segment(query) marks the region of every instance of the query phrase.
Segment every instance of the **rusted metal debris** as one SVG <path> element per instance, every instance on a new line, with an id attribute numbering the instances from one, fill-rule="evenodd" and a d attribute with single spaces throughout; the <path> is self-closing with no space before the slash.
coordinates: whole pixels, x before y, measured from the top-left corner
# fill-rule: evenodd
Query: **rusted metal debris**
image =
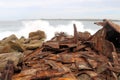
<path id="1" fill-rule="evenodd" d="M 74 23 L 74 36 L 72 37 L 70 37 L 64 33 L 59 33 L 53 38 L 49 41 L 45 42 L 42 47 L 36 50 L 32 53 L 24 57 L 24 59 L 22 65 L 21 72 L 18 74 L 14 73 L 12 80 L 119 80 L 120 78 L 120 26 L 108 20 L 103 20 L 103 22 L 98 22 L 95 24 L 100 25 L 104 27 L 98 31 L 93 35 L 92 36 L 87 32 L 88 33 L 77 32 L 77 29 Z"/>

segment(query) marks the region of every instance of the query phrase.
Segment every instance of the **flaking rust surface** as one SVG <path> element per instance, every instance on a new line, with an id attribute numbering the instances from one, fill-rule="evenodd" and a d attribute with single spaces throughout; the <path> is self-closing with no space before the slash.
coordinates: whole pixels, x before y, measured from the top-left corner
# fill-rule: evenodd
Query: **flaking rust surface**
<path id="1" fill-rule="evenodd" d="M 13 77 L 12 75 L 12 80 L 119 80 L 120 78 L 120 66 L 119 41 L 118 41 L 120 38 L 120 26 L 108 20 L 103 20 L 103 22 L 98 22 L 95 24 L 103 26 L 102 28 L 93 35 L 91 35 L 87 32 L 88 33 L 81 32 L 77 32 L 77 29 L 75 24 L 73 25 L 74 27 L 74 36 L 72 37 L 70 37 L 63 32 L 59 33 L 53 38 L 49 41 L 45 42 L 41 48 L 37 49 L 32 53 L 24 57 L 23 62 L 21 66 L 21 71 L 18 73 L 14 73 Z M 113 34 L 112 33 L 118 34 L 117 35 L 117 36 Z M 109 35 L 112 34 L 112 36 Z"/>

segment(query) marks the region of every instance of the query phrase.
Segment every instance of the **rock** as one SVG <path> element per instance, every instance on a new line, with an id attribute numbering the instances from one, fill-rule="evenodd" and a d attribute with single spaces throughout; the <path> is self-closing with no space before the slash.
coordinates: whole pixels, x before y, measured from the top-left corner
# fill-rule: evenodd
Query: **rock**
<path id="1" fill-rule="evenodd" d="M 0 46 L 0 54 L 2 50 L 4 46 Z"/>
<path id="2" fill-rule="evenodd" d="M 17 40 L 15 41 L 10 41 L 8 42 L 11 48 L 15 50 L 15 51 L 22 52 L 25 50 L 25 49 L 21 43 Z"/>
<path id="3" fill-rule="evenodd" d="M 41 43 L 43 41 L 39 40 L 32 40 L 28 43 L 31 44 L 39 43 L 40 42 Z"/>
<path id="4" fill-rule="evenodd" d="M 9 44 L 5 44 L 4 46 L 0 46 L 0 53 L 5 53 L 12 52 L 14 50 L 12 49 L 11 48 Z"/>
<path id="5" fill-rule="evenodd" d="M 10 41 L 5 44 L 0 46 L 0 53 L 4 53 L 15 52 L 23 52 L 25 49 L 23 45 L 24 44 L 22 44 L 17 40 L 14 41 L 12 40 Z"/>
<path id="6" fill-rule="evenodd" d="M 18 40 L 18 38 L 13 34 L 10 36 L 5 38 L 1 41 L 1 45 L 2 43 L 3 45 L 7 43 L 12 40 Z"/>
<path id="7" fill-rule="evenodd" d="M 25 43 L 26 40 L 27 39 L 22 36 L 19 40 L 21 43 Z"/>
<path id="8" fill-rule="evenodd" d="M 31 50 L 38 48 L 42 46 L 43 41 L 39 40 L 34 40 L 36 41 L 32 41 L 28 44 L 26 44 L 24 45 L 26 49 Z"/>
<path id="9" fill-rule="evenodd" d="M 1 45 L 0 49 L 0 53 L 6 53 L 19 51 L 17 52 L 23 52 L 25 49 L 21 43 L 15 35 L 14 34 L 10 36 L 3 39 L 1 42 L 0 47 Z"/>
<path id="10" fill-rule="evenodd" d="M 24 54 L 17 52 L 13 52 L 15 53 L 6 53 L 0 54 L 0 71 L 2 71 L 6 64 L 8 60 L 10 60 L 14 61 L 14 64 L 16 67 L 18 63 L 22 61 L 23 55 Z"/>
<path id="11" fill-rule="evenodd" d="M 40 30 L 37 30 L 39 31 L 29 33 L 29 38 L 32 40 L 37 39 L 38 40 L 47 38 L 46 37 L 45 32 Z"/>

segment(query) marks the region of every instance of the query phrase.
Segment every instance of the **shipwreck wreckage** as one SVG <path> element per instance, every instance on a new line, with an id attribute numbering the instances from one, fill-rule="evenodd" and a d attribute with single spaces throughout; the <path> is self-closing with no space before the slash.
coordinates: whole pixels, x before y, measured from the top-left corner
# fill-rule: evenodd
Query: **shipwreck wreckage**
<path id="1" fill-rule="evenodd" d="M 19 71 L 16 72 L 16 68 L 14 67 L 14 63 L 11 61 L 7 61 L 9 62 L 5 65 L 8 66 L 4 69 L 2 74 L 1 77 L 2 80 L 119 80 L 120 78 L 120 26 L 116 24 L 109 20 L 104 19 L 103 22 L 96 22 L 95 24 L 102 26 L 103 27 L 94 34 L 95 35 L 90 35 L 89 32 L 83 32 L 85 33 L 79 32 L 77 32 L 77 29 L 74 23 L 74 36 L 72 37 L 67 36 L 64 32 L 59 33 L 49 41 L 45 42 L 42 47 L 37 49 L 32 53 L 24 57 L 23 62 L 17 67 L 21 67 Z"/>

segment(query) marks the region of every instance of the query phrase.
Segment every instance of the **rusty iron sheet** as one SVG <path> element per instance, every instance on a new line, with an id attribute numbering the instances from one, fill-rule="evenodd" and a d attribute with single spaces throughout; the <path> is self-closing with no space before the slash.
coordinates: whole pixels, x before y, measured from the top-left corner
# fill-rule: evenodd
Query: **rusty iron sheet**
<path id="1" fill-rule="evenodd" d="M 64 54 L 60 55 L 60 61 L 63 63 L 71 63 L 75 62 L 75 57 L 74 59 L 73 55 L 69 54 Z"/>
<path id="2" fill-rule="evenodd" d="M 67 74 L 63 72 L 61 73 L 60 73 L 56 70 L 47 70 L 45 71 L 41 71 L 35 72 L 37 73 L 33 76 L 32 76 L 31 80 L 35 80 L 39 79 L 40 80 L 44 80 L 49 79 L 55 77 L 60 77 L 65 74 Z M 51 73 L 52 73 L 52 74 L 51 75 Z"/>
<path id="3" fill-rule="evenodd" d="M 95 24 L 99 25 L 104 27 L 109 26 L 109 29 L 111 27 L 113 29 L 117 32 L 120 33 L 120 25 L 117 24 L 112 22 L 112 21 L 105 19 L 104 18 L 103 22 L 96 22 Z"/>
<path id="4" fill-rule="evenodd" d="M 46 41 L 48 42 L 44 43 L 44 46 L 48 46 L 52 48 L 56 48 L 54 49 L 59 48 L 59 42 L 57 41 Z"/>
<path id="5" fill-rule="evenodd" d="M 77 69 L 78 67 L 78 70 L 91 69 L 91 66 L 90 68 L 89 63 L 88 65 L 84 58 L 78 58 L 74 61 L 77 61 L 75 62 Z"/>
<path id="6" fill-rule="evenodd" d="M 76 43 L 77 45 L 78 41 L 78 36 L 77 29 L 75 24 L 73 24 L 74 30 L 74 43 Z"/>
<path id="7" fill-rule="evenodd" d="M 105 29 L 102 29 L 100 30 L 93 36 L 91 40 L 93 43 L 93 45 L 92 45 L 94 49 L 98 51 L 100 53 L 101 53 L 106 56 L 110 58 L 113 56 L 111 55 L 112 53 L 115 49 L 114 50 L 114 45 L 110 42 L 107 40 L 105 40 L 105 34 L 106 34 L 104 30 Z"/>

